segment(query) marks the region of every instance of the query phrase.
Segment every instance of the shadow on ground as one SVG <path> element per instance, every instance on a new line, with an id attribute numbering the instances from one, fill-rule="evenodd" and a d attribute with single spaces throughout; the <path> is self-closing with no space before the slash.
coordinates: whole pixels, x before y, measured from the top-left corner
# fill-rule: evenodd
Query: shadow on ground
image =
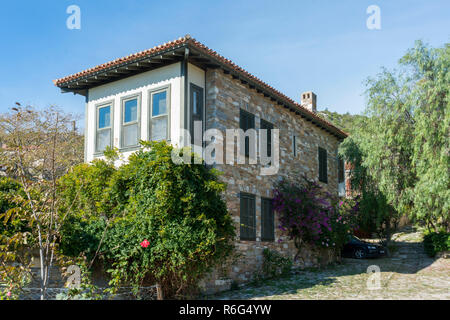
<path id="1" fill-rule="evenodd" d="M 447 269 L 439 273 L 437 279 L 429 280 L 427 274 L 424 279 L 419 273 L 433 264 L 435 260 L 427 256 L 424 251 L 422 241 L 422 234 L 414 229 L 410 228 L 404 230 L 393 237 L 393 245 L 394 249 L 390 256 L 376 259 L 367 259 L 361 260 L 344 258 L 341 263 L 314 270 L 307 270 L 297 271 L 288 277 L 263 281 L 256 285 L 250 285 L 240 289 L 209 297 L 213 299 L 313 299 L 335 299 L 360 298 L 366 295 L 375 296 L 368 291 L 367 282 L 369 278 L 368 267 L 374 265 L 379 267 L 381 274 L 381 285 L 384 289 L 383 294 L 380 298 L 389 298 L 390 293 L 396 293 L 397 297 L 407 293 L 408 289 L 417 290 L 419 295 L 421 288 L 433 286 L 434 282 L 441 283 Z M 439 283 L 437 287 L 441 289 Z"/>

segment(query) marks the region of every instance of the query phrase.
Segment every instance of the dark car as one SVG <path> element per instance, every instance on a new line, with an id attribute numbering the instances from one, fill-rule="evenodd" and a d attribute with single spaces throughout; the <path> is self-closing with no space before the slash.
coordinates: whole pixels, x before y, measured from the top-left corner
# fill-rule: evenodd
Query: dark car
<path id="1" fill-rule="evenodd" d="M 350 236 L 348 242 L 344 246 L 342 250 L 342 256 L 345 257 L 360 259 L 369 258 L 373 258 L 382 256 L 386 254 L 387 250 L 382 246 L 364 241 L 354 236 Z"/>

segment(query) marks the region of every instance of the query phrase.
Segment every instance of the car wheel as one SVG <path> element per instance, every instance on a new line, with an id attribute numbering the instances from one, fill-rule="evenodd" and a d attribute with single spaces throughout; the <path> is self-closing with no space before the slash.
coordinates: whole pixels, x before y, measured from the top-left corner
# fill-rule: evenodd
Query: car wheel
<path id="1" fill-rule="evenodd" d="M 358 248 L 357 250 L 356 248 L 353 254 L 354 258 L 358 259 L 362 259 L 365 258 L 366 254 L 364 250 L 362 248 Z"/>

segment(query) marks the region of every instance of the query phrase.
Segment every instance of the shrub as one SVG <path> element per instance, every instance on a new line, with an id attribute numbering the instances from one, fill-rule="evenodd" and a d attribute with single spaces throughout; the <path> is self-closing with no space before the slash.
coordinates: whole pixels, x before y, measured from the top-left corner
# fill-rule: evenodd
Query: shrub
<path id="1" fill-rule="evenodd" d="M 270 250 L 266 248 L 263 251 L 263 265 L 262 269 L 264 278 L 274 278 L 280 276 L 285 276 L 289 274 L 292 268 L 293 262 L 290 258 L 282 256 L 279 252 Z"/>
<path id="2" fill-rule="evenodd" d="M 279 215 L 280 224 L 279 228 L 287 233 L 290 239 L 295 241 L 294 242 L 299 251 L 302 243 L 306 243 L 316 247 L 330 248 L 339 251 L 347 239 L 348 235 L 354 227 L 353 220 L 358 210 L 358 203 L 348 199 L 341 200 L 324 191 L 322 187 L 317 183 L 306 178 L 296 183 L 292 183 L 285 180 L 281 181 L 274 192 L 274 209 Z"/>
<path id="3" fill-rule="evenodd" d="M 221 195 L 226 186 L 217 180 L 217 172 L 201 164 L 174 164 L 170 158 L 173 147 L 164 142 L 158 143 L 142 143 L 145 148 L 130 156 L 127 164 L 115 169 L 105 161 L 98 160 L 92 165 L 81 165 L 62 179 L 61 185 L 66 201 L 63 205 L 65 211 L 71 215 L 62 231 L 60 247 L 65 254 L 74 255 L 99 256 L 111 277 L 110 284 L 113 292 L 122 285 L 131 285 L 136 294 L 140 285 L 160 283 L 166 297 L 178 297 L 195 292 L 197 282 L 229 255 L 233 249 L 234 226 Z M 88 188 L 85 194 L 75 206 L 71 206 L 71 202 L 81 187 L 79 181 L 83 181 L 83 186 Z"/>
<path id="4" fill-rule="evenodd" d="M 450 250 L 450 233 L 444 232 L 430 232 L 432 233 L 427 233 L 424 237 L 424 242 L 423 240 L 425 252 L 431 257 L 434 257 L 437 253 L 441 252 L 448 251 Z"/>

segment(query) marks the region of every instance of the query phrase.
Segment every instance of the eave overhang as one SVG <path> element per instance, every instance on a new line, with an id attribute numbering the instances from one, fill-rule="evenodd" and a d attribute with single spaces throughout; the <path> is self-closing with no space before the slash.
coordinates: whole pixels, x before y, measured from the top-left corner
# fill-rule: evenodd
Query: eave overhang
<path id="1" fill-rule="evenodd" d="M 95 67 L 61 79 L 55 80 L 54 84 L 64 92 L 70 92 L 86 96 L 89 89 L 145 72 L 149 71 L 181 61 L 187 57 L 189 62 L 205 70 L 209 68 L 222 69 L 224 73 L 228 74 L 245 85 L 268 98 L 276 104 L 293 112 L 341 140 L 345 139 L 349 135 L 331 123 L 305 108 L 293 100 L 236 65 L 230 60 L 223 57 L 189 36 L 187 36 L 172 42 Z"/>

